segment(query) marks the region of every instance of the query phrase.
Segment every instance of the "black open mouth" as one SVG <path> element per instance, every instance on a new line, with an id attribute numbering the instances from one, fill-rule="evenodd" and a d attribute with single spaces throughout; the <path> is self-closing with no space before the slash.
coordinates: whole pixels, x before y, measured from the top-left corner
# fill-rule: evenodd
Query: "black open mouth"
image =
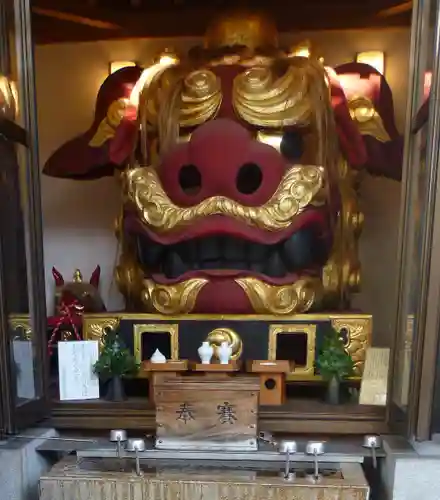
<path id="1" fill-rule="evenodd" d="M 216 236 L 202 237 L 170 245 L 163 245 L 153 241 L 145 234 L 136 234 L 138 258 L 146 275 L 161 274 L 170 279 L 174 279 L 188 272 L 198 270 L 232 270 L 249 271 L 275 278 L 281 278 L 290 274 L 310 269 L 321 267 L 328 258 L 329 250 L 329 243 L 318 234 L 315 227 L 307 227 L 300 230 L 284 241 L 273 245 L 264 245 L 235 237 L 223 236 Z"/>

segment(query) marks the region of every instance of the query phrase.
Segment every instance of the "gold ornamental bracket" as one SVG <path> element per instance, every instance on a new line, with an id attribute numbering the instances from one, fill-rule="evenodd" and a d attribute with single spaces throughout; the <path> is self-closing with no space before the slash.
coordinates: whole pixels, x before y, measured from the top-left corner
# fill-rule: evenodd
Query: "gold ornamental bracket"
<path id="1" fill-rule="evenodd" d="M 100 315 L 83 315 L 83 340 L 95 340 L 99 342 L 100 349 L 102 348 L 104 343 L 104 335 L 108 330 L 115 331 L 119 328 L 120 320 L 121 318 L 118 316 L 109 316 L 98 314 Z"/>
<path id="2" fill-rule="evenodd" d="M 354 363 L 354 371 L 356 376 L 362 376 L 365 363 L 367 348 L 371 345 L 372 337 L 372 317 L 357 316 L 342 318 L 331 318 L 331 324 L 334 329 L 339 332 L 344 343 L 345 350 L 351 357 Z"/>

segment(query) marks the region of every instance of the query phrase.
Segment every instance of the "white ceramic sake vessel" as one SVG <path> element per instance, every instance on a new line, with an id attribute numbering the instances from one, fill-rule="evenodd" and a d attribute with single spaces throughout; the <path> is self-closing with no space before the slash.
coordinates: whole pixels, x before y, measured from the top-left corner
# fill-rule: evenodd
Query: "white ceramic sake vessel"
<path id="1" fill-rule="evenodd" d="M 201 346 L 198 349 L 198 353 L 202 364 L 210 364 L 214 351 L 213 347 L 211 346 L 209 342 L 203 342 Z"/>
<path id="2" fill-rule="evenodd" d="M 218 358 L 220 362 L 220 364 L 228 364 L 230 360 L 232 353 L 232 345 L 231 347 L 227 341 L 221 343 L 221 345 L 217 348 L 217 352 L 216 353 Z"/>
<path id="3" fill-rule="evenodd" d="M 161 353 L 159 349 L 156 349 L 151 358 L 150 357 L 150 362 L 153 363 L 166 363 L 166 357 Z"/>

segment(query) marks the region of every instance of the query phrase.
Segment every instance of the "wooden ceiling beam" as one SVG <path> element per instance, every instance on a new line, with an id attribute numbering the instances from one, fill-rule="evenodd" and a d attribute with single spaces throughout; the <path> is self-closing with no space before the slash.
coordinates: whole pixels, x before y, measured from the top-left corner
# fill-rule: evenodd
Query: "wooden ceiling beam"
<path id="1" fill-rule="evenodd" d="M 203 35 L 209 22 L 218 16 L 218 10 L 212 7 L 194 8 L 157 9 L 148 11 L 127 10 L 126 12 L 117 12 L 87 7 L 76 10 L 75 14 L 88 18 L 119 25 L 120 29 L 108 30 L 98 29 L 65 20 L 58 20 L 39 15 L 34 15 L 34 31 L 36 43 L 54 43 L 68 41 L 80 41 L 145 37 L 164 37 L 197 36 Z M 318 6 L 311 0 L 309 4 L 290 8 L 282 7 L 271 8 L 271 15 L 275 20 L 280 32 L 289 32 L 302 30 L 350 29 L 396 26 L 406 26 L 410 24 L 411 13 L 407 12 L 385 19 L 377 16 L 376 7 L 372 8 L 369 2 L 354 2 L 350 5 L 334 5 L 332 1 Z M 68 10 L 73 14 L 73 9 Z"/>

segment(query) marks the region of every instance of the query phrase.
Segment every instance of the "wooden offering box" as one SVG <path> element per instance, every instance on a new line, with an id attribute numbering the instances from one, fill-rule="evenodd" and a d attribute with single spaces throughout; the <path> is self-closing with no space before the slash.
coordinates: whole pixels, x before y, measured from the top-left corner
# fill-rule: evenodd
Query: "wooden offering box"
<path id="1" fill-rule="evenodd" d="M 153 363 L 147 360 L 142 363 L 140 373 L 141 377 L 149 377 L 149 398 L 152 403 L 154 403 L 154 387 L 155 377 L 158 375 L 156 374 L 165 372 L 172 373 L 184 372 L 188 370 L 188 360 L 169 360 L 165 363 Z"/>
<path id="2" fill-rule="evenodd" d="M 156 405 L 156 448 L 162 449 L 236 451 L 246 451 L 257 450 L 257 430 L 259 387 L 259 379 L 248 375 L 234 374 L 221 376 L 205 372 L 201 374 L 182 375 L 167 373 L 156 373 L 154 380 L 154 398 Z"/>

